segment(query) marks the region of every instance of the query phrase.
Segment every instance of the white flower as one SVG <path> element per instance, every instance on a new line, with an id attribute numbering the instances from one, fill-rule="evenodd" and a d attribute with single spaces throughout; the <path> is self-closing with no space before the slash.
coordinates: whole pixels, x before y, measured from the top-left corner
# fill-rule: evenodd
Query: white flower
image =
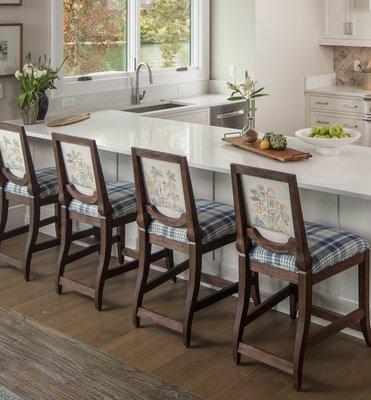
<path id="1" fill-rule="evenodd" d="M 22 76 L 23 75 L 20 71 L 16 71 L 15 76 L 18 81 Z"/>
<path id="2" fill-rule="evenodd" d="M 44 76 L 47 75 L 48 72 L 45 68 L 42 72 L 43 77 Z"/>
<path id="3" fill-rule="evenodd" d="M 34 76 L 36 79 L 40 79 L 43 75 L 42 71 L 41 71 L 37 69 L 34 71 Z"/>
<path id="4" fill-rule="evenodd" d="M 24 73 L 30 77 L 32 77 L 33 73 L 33 70 L 30 68 L 28 67 L 24 69 Z"/>

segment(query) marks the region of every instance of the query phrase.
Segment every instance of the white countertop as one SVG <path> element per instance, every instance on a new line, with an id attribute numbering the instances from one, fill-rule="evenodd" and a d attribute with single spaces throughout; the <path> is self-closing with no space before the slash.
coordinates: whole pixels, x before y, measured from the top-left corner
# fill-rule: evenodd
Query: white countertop
<path id="1" fill-rule="evenodd" d="M 349 97 L 362 98 L 365 96 L 370 94 L 371 92 L 370 90 L 365 90 L 359 87 L 342 86 L 336 85 L 327 86 L 311 89 L 307 89 L 305 93 L 310 93 L 320 95 L 329 95 L 344 96 Z"/>
<path id="2" fill-rule="evenodd" d="M 343 195 L 371 200 L 371 180 L 368 175 L 371 170 L 371 148 L 356 146 L 347 146 L 342 148 L 339 156 L 326 157 L 315 154 L 315 149 L 294 137 L 288 137 L 289 146 L 300 150 L 313 152 L 313 159 L 288 163 L 283 163 L 230 146 L 221 140 L 225 133 L 233 131 L 228 129 L 140 116 L 134 114 L 117 111 L 100 111 L 92 114 L 90 119 L 81 123 L 60 128 L 48 128 L 44 123 L 25 127 L 28 136 L 45 140 L 51 140 L 52 131 L 88 138 L 95 139 L 100 150 L 127 155 L 131 155 L 131 147 L 136 146 L 167 152 L 186 155 L 190 166 L 199 169 L 223 173 L 229 173 L 230 163 L 234 162 L 273 170 L 289 172 L 297 175 L 299 187 L 329 193 Z"/>

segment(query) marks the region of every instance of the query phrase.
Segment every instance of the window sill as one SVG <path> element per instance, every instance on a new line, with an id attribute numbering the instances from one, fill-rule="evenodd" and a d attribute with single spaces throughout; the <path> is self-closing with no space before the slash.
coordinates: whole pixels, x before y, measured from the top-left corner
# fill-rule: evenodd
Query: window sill
<path id="1" fill-rule="evenodd" d="M 119 73 L 115 72 L 110 74 L 98 74 L 92 75 L 93 80 L 87 81 L 78 81 L 76 77 L 70 78 L 66 78 L 59 82 L 57 86 L 57 90 L 52 92 L 52 97 L 54 98 L 103 93 L 116 91 L 129 90 L 135 88 L 135 73 Z M 154 87 L 209 79 L 209 74 L 198 68 L 194 68 L 187 71 L 177 71 L 173 69 L 169 70 L 159 70 L 153 72 L 154 80 Z M 147 71 L 142 71 L 140 75 L 140 85 L 142 89 L 150 86 L 148 80 L 148 75 Z"/>

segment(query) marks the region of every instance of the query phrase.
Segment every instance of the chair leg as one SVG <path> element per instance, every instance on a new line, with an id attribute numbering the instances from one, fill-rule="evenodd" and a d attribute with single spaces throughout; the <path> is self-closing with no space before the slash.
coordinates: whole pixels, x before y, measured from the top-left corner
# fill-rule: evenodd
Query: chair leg
<path id="1" fill-rule="evenodd" d="M 169 271 L 173 269 L 174 267 L 174 261 L 173 250 L 169 249 L 167 249 L 167 254 L 165 258 L 166 269 Z M 178 277 L 174 276 L 170 279 L 175 283 L 177 282 L 177 278 Z"/>
<path id="2" fill-rule="evenodd" d="M 61 207 L 60 203 L 56 203 L 54 206 L 55 211 L 55 215 L 57 218 L 55 225 L 56 237 L 59 238 L 61 237 Z"/>
<path id="3" fill-rule="evenodd" d="M 33 201 L 30 205 L 29 225 L 29 229 L 25 249 L 23 267 L 23 274 L 25 281 L 29 281 L 30 277 L 30 273 L 32 257 L 35 247 L 39 230 L 40 216 L 40 206 Z"/>
<path id="4" fill-rule="evenodd" d="M 138 309 L 142 306 L 145 289 L 147 282 L 150 270 L 150 262 L 151 246 L 149 242 L 147 233 L 143 230 L 139 229 L 139 263 L 137 281 L 135 291 L 133 306 L 133 323 L 135 327 L 140 327 L 140 318 L 138 315 Z"/>
<path id="5" fill-rule="evenodd" d="M 1 245 L 3 238 L 3 234 L 4 234 L 7 222 L 9 206 L 9 202 L 6 198 L 5 195 L 5 191 L 1 190 L 0 199 L 0 245 Z"/>
<path id="6" fill-rule="evenodd" d="M 364 262 L 358 266 L 358 273 L 359 295 L 359 307 L 364 308 L 365 312 L 365 316 L 360 320 L 360 324 L 367 346 L 371 348 L 371 339 L 370 316 L 370 305 L 369 296 L 370 284 L 369 261 L 369 254 L 367 253 L 366 257 Z"/>
<path id="7" fill-rule="evenodd" d="M 201 279 L 202 258 L 202 254 L 198 247 L 194 245 L 189 245 L 189 278 L 187 296 L 185 312 L 185 318 L 183 328 L 183 344 L 187 349 L 190 345 L 192 324 L 198 297 Z"/>
<path id="8" fill-rule="evenodd" d="M 252 286 L 251 284 L 252 278 L 252 274 L 250 269 L 248 265 L 248 258 L 240 255 L 239 258 L 239 272 L 238 301 L 234 327 L 233 350 L 233 357 L 236 365 L 239 365 L 241 360 L 241 355 L 238 351 L 239 344 L 242 341 L 244 329 L 246 324 L 246 316 L 247 316 L 250 303 L 250 298 Z"/>
<path id="9" fill-rule="evenodd" d="M 312 285 L 310 272 L 307 274 L 299 274 L 298 291 L 298 318 L 294 354 L 293 372 L 294 382 L 294 386 L 297 391 L 301 391 L 302 383 L 303 363 L 309 331 L 310 325 L 312 301 Z"/>
<path id="10" fill-rule="evenodd" d="M 255 305 L 257 305 L 261 304 L 261 299 L 259 283 L 259 274 L 255 272 L 252 272 L 252 276 L 254 280 L 254 282 L 251 288 L 251 296 Z"/>
<path id="11" fill-rule="evenodd" d="M 62 207 L 61 212 L 61 243 L 59 251 L 58 260 L 58 266 L 56 278 L 56 290 L 57 294 L 62 295 L 62 285 L 60 285 L 60 279 L 64 274 L 65 269 L 72 241 L 72 221 L 69 217 L 69 214 L 65 207 Z"/>
<path id="12" fill-rule="evenodd" d="M 294 286 L 294 293 L 291 293 L 289 303 L 290 301 L 290 318 L 294 321 L 296 320 L 297 316 L 297 311 L 298 293 L 297 286 L 295 285 L 291 285 L 290 283 L 290 286 Z"/>
<path id="13" fill-rule="evenodd" d="M 112 245 L 112 226 L 110 222 L 106 220 L 105 222 L 102 222 L 101 229 L 100 253 L 99 257 L 98 272 L 96 280 L 95 289 L 95 308 L 100 312 L 102 308 L 103 296 L 103 291 L 106 278 L 106 273 L 109 267 L 111 257 Z"/>
<path id="14" fill-rule="evenodd" d="M 123 226 L 118 227 L 119 241 L 118 239 L 117 245 L 118 261 L 120 265 L 123 265 L 125 262 L 125 256 L 123 252 L 125 248 L 125 225 L 121 225 Z"/>

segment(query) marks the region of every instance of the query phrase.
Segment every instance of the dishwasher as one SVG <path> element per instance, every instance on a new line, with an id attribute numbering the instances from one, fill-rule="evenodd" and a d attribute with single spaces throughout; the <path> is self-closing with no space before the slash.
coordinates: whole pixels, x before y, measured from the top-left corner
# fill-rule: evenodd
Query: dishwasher
<path id="1" fill-rule="evenodd" d="M 234 103 L 213 107 L 210 110 L 210 125 L 215 126 L 228 128 L 233 129 L 242 129 L 246 125 L 247 111 L 247 102 L 240 102 Z"/>

